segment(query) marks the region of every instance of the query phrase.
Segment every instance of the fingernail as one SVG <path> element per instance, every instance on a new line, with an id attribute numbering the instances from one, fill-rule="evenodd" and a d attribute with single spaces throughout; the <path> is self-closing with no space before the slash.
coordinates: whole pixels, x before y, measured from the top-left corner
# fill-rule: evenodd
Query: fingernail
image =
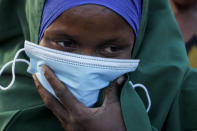
<path id="1" fill-rule="evenodd" d="M 42 70 L 45 74 L 48 70 L 46 65 L 42 65 Z"/>
<path id="2" fill-rule="evenodd" d="M 32 76 L 34 80 L 34 82 L 36 86 L 34 87 L 38 88 L 38 84 L 36 75 L 34 73 Z"/>
<path id="3" fill-rule="evenodd" d="M 125 78 L 124 76 L 120 76 L 122 77 L 118 78 L 117 83 L 120 85 L 124 82 Z"/>
<path id="4" fill-rule="evenodd" d="M 36 79 L 36 75 L 34 73 L 32 76 L 35 81 Z"/>

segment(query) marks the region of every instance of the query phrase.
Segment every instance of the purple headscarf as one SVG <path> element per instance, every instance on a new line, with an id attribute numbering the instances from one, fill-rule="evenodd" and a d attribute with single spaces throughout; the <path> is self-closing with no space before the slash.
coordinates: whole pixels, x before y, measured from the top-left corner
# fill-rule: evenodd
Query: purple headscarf
<path id="1" fill-rule="evenodd" d="M 39 41 L 40 41 L 45 31 L 52 22 L 60 15 L 65 11 L 73 7 L 79 6 L 80 5 L 91 4 L 95 4 L 104 6 L 112 10 L 121 16 L 127 21 L 134 31 L 135 35 L 137 36 L 138 34 L 141 17 L 141 0 L 46 0 L 43 12 L 42 18 L 39 35 Z"/>

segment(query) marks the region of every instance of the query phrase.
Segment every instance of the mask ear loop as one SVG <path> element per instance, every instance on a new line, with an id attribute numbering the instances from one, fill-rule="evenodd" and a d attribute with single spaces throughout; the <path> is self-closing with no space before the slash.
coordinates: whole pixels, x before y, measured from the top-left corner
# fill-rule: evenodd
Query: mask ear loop
<path id="1" fill-rule="evenodd" d="M 151 101 L 150 96 L 146 87 L 142 84 L 133 84 L 130 80 L 129 83 L 134 89 L 138 87 L 142 88 L 144 91 L 145 91 L 148 102 L 148 106 L 146 110 L 146 112 L 149 112 L 151 107 Z"/>
<path id="2" fill-rule="evenodd" d="M 8 86 L 6 87 L 4 87 L 0 85 L 0 89 L 3 90 L 7 90 L 12 87 L 15 81 L 15 66 L 16 62 L 23 62 L 29 65 L 30 63 L 30 62 L 24 59 L 17 59 L 17 58 L 22 51 L 25 51 L 24 47 L 23 49 L 18 50 L 13 60 L 11 61 L 10 61 L 4 65 L 0 71 L 0 76 L 1 76 L 4 70 L 11 64 L 12 64 L 12 80 Z"/>

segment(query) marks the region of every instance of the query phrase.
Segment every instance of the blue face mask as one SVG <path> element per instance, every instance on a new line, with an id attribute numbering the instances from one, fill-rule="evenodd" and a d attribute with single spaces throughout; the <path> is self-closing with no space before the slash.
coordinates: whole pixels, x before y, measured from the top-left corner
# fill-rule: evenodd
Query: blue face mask
<path id="1" fill-rule="evenodd" d="M 54 72 L 58 79 L 63 83 L 64 83 L 69 90 L 80 102 L 89 107 L 96 103 L 97 99 L 98 99 L 99 91 L 103 88 L 107 87 L 112 81 L 128 72 L 135 71 L 138 65 L 139 60 L 126 60 L 114 59 L 95 57 L 91 56 L 87 56 L 76 54 L 51 49 L 34 44 L 26 41 L 25 44 L 25 50 L 30 59 L 30 65 L 27 71 L 32 74 L 36 74 L 37 78 L 46 89 L 52 94 L 56 97 L 54 92 L 50 85 L 45 78 L 42 69 L 42 65 L 46 65 L 50 67 Z"/>
<path id="2" fill-rule="evenodd" d="M 53 90 L 51 86 L 46 79 L 42 70 L 42 65 L 46 65 L 50 67 L 54 72 L 57 77 L 69 90 L 79 101 L 88 107 L 93 106 L 96 102 L 98 98 L 99 92 L 101 89 L 106 87 L 113 81 L 126 73 L 130 72 L 135 71 L 139 63 L 139 60 L 132 60 L 103 58 L 97 57 L 80 55 L 56 50 L 37 45 L 31 42 L 25 41 L 25 48 L 18 51 L 13 61 L 7 63 L 2 69 L 0 73 L 10 64 L 13 63 L 12 68 L 13 79 L 9 86 L 5 88 L 1 87 L 1 89 L 5 90 L 11 87 L 14 82 L 15 78 L 14 68 L 16 62 L 25 62 L 29 65 L 28 72 L 32 74 L 36 74 L 38 79 L 43 86 L 45 88 L 58 99 Z M 17 59 L 18 55 L 23 51 L 27 52 L 26 53 L 30 59 L 30 64 L 28 61 L 21 59 Z M 136 87 L 131 82 L 132 87 Z"/>

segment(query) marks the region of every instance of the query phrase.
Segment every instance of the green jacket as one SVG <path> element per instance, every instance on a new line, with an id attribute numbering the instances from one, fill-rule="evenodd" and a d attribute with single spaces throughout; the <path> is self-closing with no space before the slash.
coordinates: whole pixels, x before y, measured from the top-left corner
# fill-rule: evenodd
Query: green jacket
<path id="1" fill-rule="evenodd" d="M 143 12 L 139 36 L 136 42 L 132 58 L 142 60 L 136 72 L 130 73 L 127 81 L 121 91 L 121 103 L 124 120 L 128 131 L 158 131 L 162 130 L 169 131 L 192 131 L 197 130 L 197 70 L 193 69 L 188 65 L 188 61 L 183 40 L 170 7 L 168 0 L 143 0 Z M 31 76 L 26 71 L 28 66 L 22 63 L 16 63 L 16 80 L 14 86 L 10 89 L 6 91 L 0 91 L 0 131 L 59 131 L 63 130 L 59 122 L 53 115 L 44 105 L 36 90 Z M 40 23 L 44 1 L 40 0 L 0 0 L 0 68 L 9 61 L 12 60 L 17 50 L 24 47 L 24 39 L 37 43 Z M 136 83 L 143 83 L 147 88 L 151 97 L 152 105 L 150 112 L 146 114 L 147 101 L 144 92 L 139 89 L 135 91 L 128 83 L 129 79 Z M 11 70 L 9 67 L 0 78 L 0 84 L 5 86 L 8 85 L 11 80 Z M 19 57 L 28 59 L 25 53 Z M 99 97 L 101 102 L 103 97 Z"/>

